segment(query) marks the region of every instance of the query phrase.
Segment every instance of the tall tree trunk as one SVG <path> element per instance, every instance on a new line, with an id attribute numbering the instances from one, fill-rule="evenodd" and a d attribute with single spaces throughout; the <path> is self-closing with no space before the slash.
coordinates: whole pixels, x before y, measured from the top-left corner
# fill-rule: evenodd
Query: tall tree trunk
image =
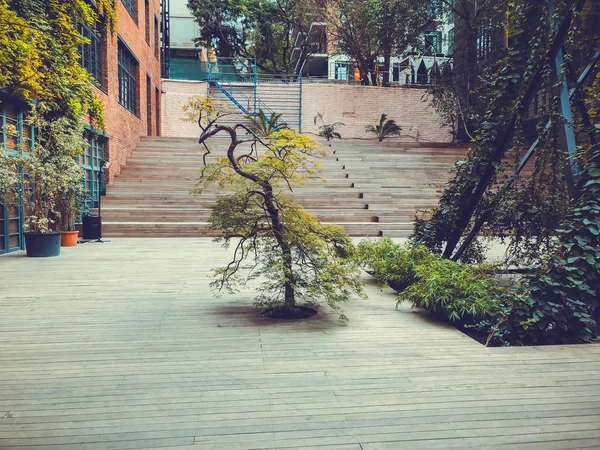
<path id="1" fill-rule="evenodd" d="M 375 68 L 376 60 L 374 59 L 370 61 L 369 66 L 370 77 L 371 81 L 371 85 L 376 86 L 377 86 L 377 75 L 375 72 Z"/>
<path id="2" fill-rule="evenodd" d="M 383 76 L 383 86 L 387 87 L 388 86 L 390 85 L 390 81 L 391 69 L 390 65 L 391 63 L 391 57 L 392 51 L 391 47 L 390 48 L 386 48 L 384 49 L 384 53 Z"/>
<path id="3" fill-rule="evenodd" d="M 368 63 L 364 62 L 360 62 L 362 63 L 359 63 L 359 67 L 361 74 L 361 84 L 364 85 L 370 85 L 369 72 L 369 67 Z"/>
<path id="4" fill-rule="evenodd" d="M 265 194 L 265 206 L 271 219 L 271 226 L 278 245 L 282 253 L 282 257 L 284 269 L 284 299 L 283 310 L 289 311 L 293 311 L 296 305 L 295 300 L 294 278 L 293 269 L 292 253 L 289 244 L 285 239 L 283 235 L 283 225 L 280 220 L 278 210 L 274 203 L 273 189 L 269 182 L 263 183 L 263 190 Z"/>

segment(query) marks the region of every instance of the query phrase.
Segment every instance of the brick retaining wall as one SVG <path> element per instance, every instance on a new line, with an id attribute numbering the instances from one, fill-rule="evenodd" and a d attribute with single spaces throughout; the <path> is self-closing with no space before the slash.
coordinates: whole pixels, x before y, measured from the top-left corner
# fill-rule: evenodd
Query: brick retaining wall
<path id="1" fill-rule="evenodd" d="M 302 127 L 304 132 L 317 133 L 319 127 L 314 125 L 314 116 L 319 112 L 324 114 L 325 123 L 342 122 L 346 125 L 340 128 L 340 132 L 344 138 L 374 138 L 365 133 L 365 126 L 377 124 L 382 113 L 395 120 L 402 128 L 402 135 L 397 139 L 404 142 L 428 144 L 433 143 L 448 143 L 452 141 L 449 127 L 443 126 L 441 118 L 428 102 L 422 100 L 426 90 L 415 88 L 382 88 L 365 86 L 330 84 L 311 84 L 307 83 L 303 85 L 302 102 Z M 163 80 L 162 124 L 163 136 L 176 137 L 198 137 L 198 125 L 183 121 L 182 107 L 192 96 L 204 96 L 207 92 L 207 83 L 195 81 Z"/>

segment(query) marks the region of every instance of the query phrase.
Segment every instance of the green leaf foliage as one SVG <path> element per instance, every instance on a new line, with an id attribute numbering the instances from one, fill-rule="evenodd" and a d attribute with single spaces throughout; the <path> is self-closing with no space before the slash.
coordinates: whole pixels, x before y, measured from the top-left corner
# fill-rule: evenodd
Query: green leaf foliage
<path id="1" fill-rule="evenodd" d="M 386 238 L 374 241 L 363 240 L 358 247 L 361 266 L 372 273 L 377 280 L 388 284 L 399 292 L 398 303 L 407 301 L 416 307 L 421 307 L 446 320 L 461 325 L 472 325 L 485 318 L 492 320 L 499 311 L 498 296 L 505 290 L 499 287 L 494 275 L 494 267 L 488 264 L 472 266 L 447 260 L 433 253 L 424 245 L 399 245 Z"/>
<path id="2" fill-rule="evenodd" d="M 388 284 L 398 292 L 402 291 L 415 282 L 416 277 L 415 270 L 416 266 L 427 262 L 435 257 L 431 251 L 426 247 L 422 245 L 411 246 L 407 245 L 403 246 L 396 244 L 389 238 L 382 238 L 373 241 L 365 240 L 361 241 L 358 246 L 358 253 L 361 266 L 372 274 L 377 281 Z"/>
<path id="3" fill-rule="evenodd" d="M 66 116 L 73 120 L 80 120 L 82 114 L 89 113 L 99 127 L 103 127 L 103 118 L 101 105 L 90 84 L 90 75 L 79 63 L 78 46 L 86 42 L 86 38 L 79 34 L 78 29 L 80 23 L 99 28 L 103 33 L 114 29 L 116 19 L 114 0 L 99 0 L 95 2 L 95 9 L 85 0 L 43 2 L 36 0 L 0 0 L 0 83 L 0 87 L 14 95 L 24 99 L 47 103 L 55 117 Z"/>
<path id="4" fill-rule="evenodd" d="M 293 313 L 299 301 L 312 304 L 324 301 L 344 318 L 339 305 L 353 294 L 364 295 L 359 278 L 359 268 L 352 243 L 341 227 L 321 224 L 317 218 L 297 205 L 292 195 L 293 186 L 304 183 L 318 175 L 316 158 L 325 155 L 318 143 L 308 136 L 287 128 L 271 133 L 264 139 L 254 134 L 251 129 L 242 124 L 231 127 L 219 124 L 220 119 L 227 114 L 221 113 L 209 99 L 187 110 L 197 112 L 202 133 L 200 140 L 207 150 L 205 157 L 212 153 L 208 147 L 209 138 L 219 133 L 228 134 L 231 140 L 226 156 L 220 156 L 205 165 L 194 193 L 201 194 L 208 188 L 216 185 L 226 194 L 218 199 L 209 219 L 212 228 L 221 232 L 224 246 L 235 245 L 232 261 L 227 265 L 215 271 L 216 279 L 212 284 L 212 288 L 233 290 L 245 286 L 250 279 L 261 282 L 256 302 L 271 312 L 276 310 Z M 238 130 L 251 133 L 253 139 L 243 141 L 238 138 Z"/>
<path id="5" fill-rule="evenodd" d="M 379 142 L 381 142 L 388 137 L 396 135 L 400 135 L 401 131 L 401 127 L 397 125 L 393 119 L 387 119 L 387 115 L 383 114 L 382 113 L 379 124 L 375 126 L 370 125 L 366 127 L 366 132 L 374 134 L 377 136 Z"/>
<path id="6" fill-rule="evenodd" d="M 258 115 L 249 114 L 247 117 L 251 123 L 250 127 L 255 134 L 259 136 L 266 137 L 278 130 L 281 130 L 289 128 L 287 124 L 281 120 L 282 114 L 273 112 L 268 117 L 262 109 L 260 109 Z"/>
<path id="7" fill-rule="evenodd" d="M 214 49 L 219 57 L 239 57 L 256 59 L 257 68 L 266 73 L 295 73 L 297 67 L 302 67 L 304 62 L 312 52 L 312 43 L 325 38 L 324 33 L 318 37 L 319 30 L 311 30 L 311 40 L 296 37 L 308 35 L 312 18 L 319 12 L 314 0 L 278 0 L 277 2 L 264 0 L 188 0 L 187 4 L 199 26 L 200 34 L 196 41 L 198 45 Z"/>

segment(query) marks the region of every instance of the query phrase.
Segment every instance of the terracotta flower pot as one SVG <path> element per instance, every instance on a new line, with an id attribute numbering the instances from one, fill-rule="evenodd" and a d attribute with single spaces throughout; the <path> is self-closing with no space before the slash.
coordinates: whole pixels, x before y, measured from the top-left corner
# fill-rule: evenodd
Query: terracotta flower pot
<path id="1" fill-rule="evenodd" d="M 61 234 L 61 246 L 63 247 L 67 247 L 76 246 L 78 237 L 79 231 L 75 230 L 76 231 L 62 231 Z"/>

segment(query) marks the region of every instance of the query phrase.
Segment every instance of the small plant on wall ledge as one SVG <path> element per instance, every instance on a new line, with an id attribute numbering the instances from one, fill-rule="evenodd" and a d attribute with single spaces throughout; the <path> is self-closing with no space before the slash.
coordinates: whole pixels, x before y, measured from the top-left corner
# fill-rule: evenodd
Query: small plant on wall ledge
<path id="1" fill-rule="evenodd" d="M 288 129 L 276 131 L 265 137 L 260 137 L 244 124 L 229 126 L 218 123 L 227 113 L 222 113 L 212 100 L 195 100 L 201 134 L 199 141 L 205 148 L 205 165 L 194 192 L 199 195 L 210 186 L 217 186 L 229 193 L 219 198 L 209 219 L 210 226 L 224 235 L 221 239 L 226 247 L 235 242 L 233 257 L 229 264 L 215 271 L 216 279 L 212 284 L 213 288 L 231 290 L 236 286 L 244 286 L 249 279 L 262 281 L 256 301 L 269 317 L 290 319 L 308 317 L 316 313 L 312 309 L 300 306 L 300 303 L 314 304 L 322 299 L 345 319 L 338 305 L 354 294 L 364 295 L 359 275 L 354 246 L 341 227 L 321 224 L 317 218 L 297 205 L 292 195 L 292 187 L 316 175 L 315 158 L 325 154 L 314 140 L 307 136 Z M 213 158 L 208 145 L 211 138 L 219 134 L 228 135 L 227 155 Z"/>
<path id="2" fill-rule="evenodd" d="M 250 114 L 246 116 L 251 121 L 250 127 L 256 135 L 265 137 L 278 130 L 282 130 L 290 127 L 281 119 L 283 115 L 273 112 L 268 117 L 261 108 L 257 115 Z"/>
<path id="3" fill-rule="evenodd" d="M 341 122 L 335 122 L 331 124 L 324 124 L 324 115 L 318 112 L 314 119 L 314 124 L 317 125 L 319 121 L 321 124 L 319 128 L 319 136 L 324 137 L 328 141 L 335 139 L 342 139 L 341 134 L 337 130 L 340 126 L 345 126 L 345 124 Z"/>
<path id="4" fill-rule="evenodd" d="M 375 126 L 370 125 L 366 127 L 366 132 L 374 134 L 377 136 L 379 142 L 381 142 L 388 137 L 400 135 L 401 133 L 401 127 L 397 125 L 393 119 L 387 119 L 387 114 L 382 114 L 380 120 L 379 124 Z"/>

